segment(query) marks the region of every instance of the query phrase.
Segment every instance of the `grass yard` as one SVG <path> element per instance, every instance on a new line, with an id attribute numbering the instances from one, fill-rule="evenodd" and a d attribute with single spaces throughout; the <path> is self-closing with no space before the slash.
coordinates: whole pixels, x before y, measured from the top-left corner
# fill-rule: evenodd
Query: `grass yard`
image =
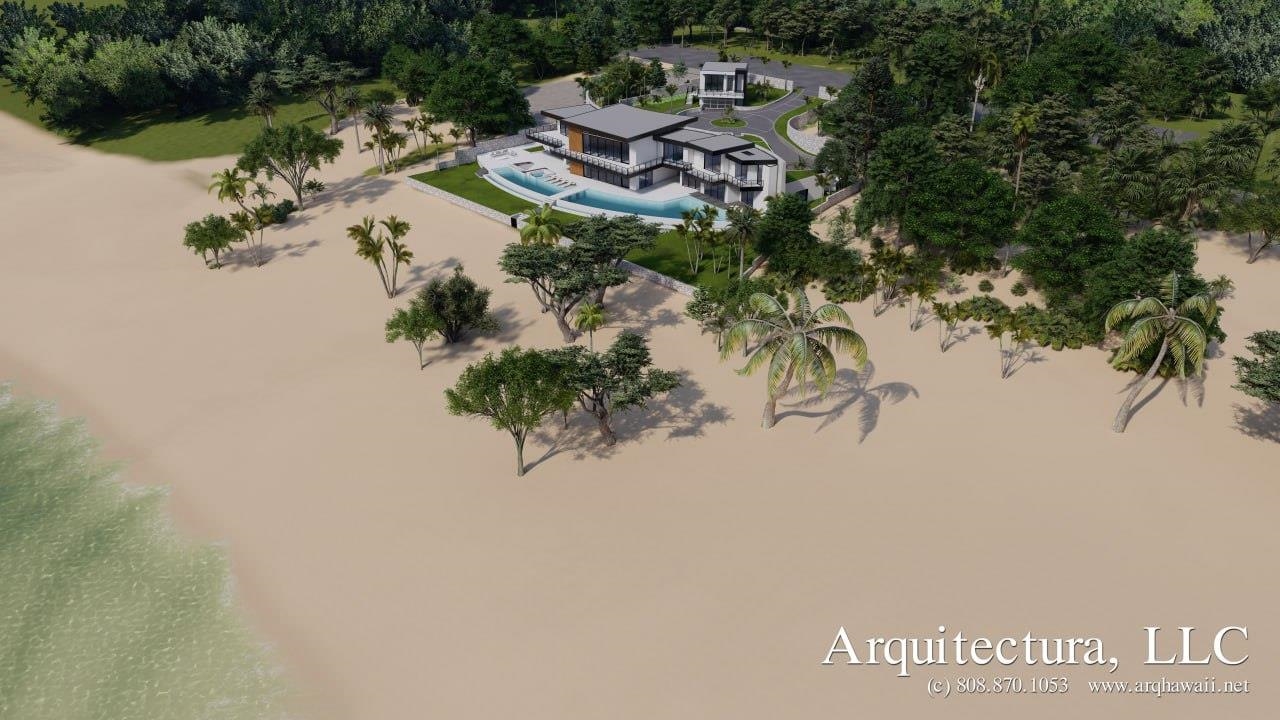
<path id="1" fill-rule="evenodd" d="M 728 282 L 723 266 L 717 274 L 712 272 L 709 260 L 704 260 L 696 277 L 690 270 L 685 243 L 675 230 L 666 230 L 658 236 L 655 247 L 649 250 L 635 252 L 628 256 L 629 260 L 647 268 L 695 286 L 720 287 Z M 733 259 L 736 268 L 736 254 Z"/>
<path id="2" fill-rule="evenodd" d="M 765 139 L 757 135 L 743 133 L 741 137 L 752 142 L 763 149 L 772 150 Z"/>
<path id="3" fill-rule="evenodd" d="M 532 205 L 530 201 L 511 195 L 476 175 L 477 166 L 473 163 L 440 171 L 424 172 L 411 177 L 416 180 L 441 189 L 506 214 L 528 211 Z M 651 250 L 633 253 L 628 259 L 642 266 L 688 283 L 715 286 L 726 282 L 723 272 L 714 275 L 707 264 L 696 277 L 689 271 L 684 242 L 674 230 L 667 230 L 659 235 L 656 246 Z M 582 219 L 583 217 L 554 210 L 555 216 L 565 225 Z"/>
<path id="4" fill-rule="evenodd" d="M 414 179 L 508 215 L 530 210 L 534 206 L 531 201 L 510 194 L 476 175 L 478 167 L 474 162 L 468 164 L 439 171 L 431 171 L 413 175 Z M 564 224 L 580 220 L 579 216 L 555 210 L 554 215 Z"/>
<path id="5" fill-rule="evenodd" d="M 1152 117 L 1148 122 L 1153 126 L 1188 133 L 1194 133 L 1201 139 L 1206 138 L 1212 131 L 1233 120 L 1243 120 L 1247 118 L 1243 105 L 1243 94 L 1231 93 L 1231 107 L 1225 112 L 1223 117 L 1199 119 L 1193 118 L 1178 118 L 1167 121 Z M 1264 179 L 1272 176 L 1265 168 L 1268 159 L 1280 151 L 1280 133 L 1273 133 L 1264 147 L 1262 161 L 1258 177 Z"/>
<path id="6" fill-rule="evenodd" d="M 813 176 L 815 174 L 813 170 L 809 169 L 801 169 L 797 170 L 788 170 L 786 173 L 786 178 L 787 182 L 792 182 Z"/>
<path id="7" fill-rule="evenodd" d="M 760 106 L 778 100 L 785 96 L 788 92 L 783 89 L 761 84 L 749 84 L 746 89 L 745 96 L 745 104 L 748 106 Z"/>
<path id="8" fill-rule="evenodd" d="M 688 107 L 685 93 L 681 93 L 654 103 L 647 103 L 640 106 L 644 109 L 657 112 L 672 113 L 672 114 L 680 112 Z"/>
<path id="9" fill-rule="evenodd" d="M 172 109 L 149 112 L 123 119 L 104 129 L 79 133 L 73 137 L 73 142 L 106 152 L 133 156 L 156 161 L 171 161 L 239 154 L 245 144 L 263 128 L 261 119 L 242 108 L 221 108 L 185 116 Z M 280 100 L 275 121 L 277 125 L 288 123 L 303 123 L 319 128 L 328 128 L 329 118 L 315 101 L 300 96 Z M 26 105 L 25 98 L 7 83 L 0 85 L 0 109 L 30 123 L 39 125 L 40 108 Z M 360 83 L 363 90 L 392 86 L 385 81 L 376 80 Z M 345 129 L 340 135 L 344 141 L 354 142 L 354 136 Z"/>
<path id="10" fill-rule="evenodd" d="M 448 143 L 430 144 L 419 149 L 415 148 L 401 156 L 397 164 L 397 171 L 406 169 L 432 160 L 453 147 L 455 143 L 449 142 Z M 367 177 L 381 175 L 381 168 L 375 164 L 364 171 L 363 175 Z M 369 150 L 371 159 L 376 163 L 376 156 Z"/>
<path id="11" fill-rule="evenodd" d="M 711 121 L 711 124 L 718 127 L 733 128 L 746 126 L 746 121 L 736 117 L 722 117 Z"/>

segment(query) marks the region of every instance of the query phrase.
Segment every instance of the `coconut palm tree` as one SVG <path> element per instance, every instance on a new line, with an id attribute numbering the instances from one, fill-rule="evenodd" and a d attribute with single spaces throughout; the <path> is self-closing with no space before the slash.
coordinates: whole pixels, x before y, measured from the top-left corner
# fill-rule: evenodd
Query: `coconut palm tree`
<path id="1" fill-rule="evenodd" d="M 1189 222 L 1205 205 L 1212 205 L 1227 188 L 1227 178 L 1224 170 L 1204 142 L 1196 141 L 1184 145 L 1182 150 L 1175 156 L 1170 164 L 1168 182 L 1168 200 L 1175 206 L 1181 206 L 1177 220 L 1184 223 Z"/>
<path id="2" fill-rule="evenodd" d="M 520 242 L 525 245 L 538 244 L 551 246 L 557 244 L 563 235 L 563 225 L 549 204 L 545 203 L 541 207 L 537 207 L 526 212 L 525 224 L 520 228 Z"/>
<path id="3" fill-rule="evenodd" d="M 213 181 L 209 186 L 209 192 L 216 192 L 220 202 L 233 201 L 244 211 L 249 212 L 244 202 L 249 193 L 249 184 L 255 181 L 254 175 L 242 174 L 238 166 L 216 172 L 212 175 Z"/>
<path id="4" fill-rule="evenodd" d="M 340 105 L 349 119 L 353 121 L 353 126 L 355 133 L 357 148 L 361 145 L 359 132 L 360 124 L 358 121 L 364 102 L 364 97 L 358 88 L 354 87 L 345 87 L 339 99 Z"/>
<path id="5" fill-rule="evenodd" d="M 575 326 L 578 330 L 587 332 L 589 336 L 589 349 L 594 351 L 594 331 L 602 327 L 605 322 L 605 311 L 603 305 L 596 303 L 584 303 L 579 308 L 575 320 Z"/>
<path id="6" fill-rule="evenodd" d="M 723 230 L 725 239 L 737 247 L 739 256 L 739 278 L 745 273 L 745 248 L 755 241 L 761 216 L 760 212 L 752 207 L 741 205 L 736 205 L 729 208 L 726 212 L 727 227 Z"/>
<path id="7" fill-rule="evenodd" d="M 388 297 L 392 295 L 389 281 L 385 268 L 384 250 L 385 246 L 385 239 L 380 232 L 375 232 L 375 222 L 373 216 L 367 216 L 362 219 L 361 223 L 350 226 L 346 229 L 348 237 L 355 241 L 357 256 L 372 263 L 377 269 Z"/>
<path id="8" fill-rule="evenodd" d="M 1017 163 L 1014 182 L 1015 198 L 1019 195 L 1021 178 L 1026 150 L 1036 129 L 1039 111 L 1035 107 L 1028 105 L 1021 105 L 1013 109 L 1011 116 L 1011 131 L 1013 135 L 1014 148 L 1017 154 Z"/>
<path id="9" fill-rule="evenodd" d="M 398 269 L 400 265 L 410 266 L 414 254 L 400 240 L 405 237 L 411 228 L 410 223 L 395 216 L 391 215 L 379 222 L 389 233 L 386 243 L 391 256 L 388 292 L 388 297 L 393 297 L 398 293 L 397 281 Z"/>
<path id="10" fill-rule="evenodd" d="M 779 299 L 763 293 L 754 293 L 748 300 L 750 316 L 737 322 L 729 329 L 721 353 L 722 361 L 738 348 L 745 349 L 754 341 L 755 346 L 740 374 L 749 375 L 768 363 L 767 398 L 763 415 L 763 426 L 768 429 L 775 424 L 777 401 L 786 394 L 793 379 L 799 386 L 802 394 L 812 385 L 824 394 L 834 382 L 836 373 L 836 353 L 848 354 L 860 369 L 868 360 L 865 340 L 853 328 L 849 315 L 838 305 L 827 303 L 813 310 L 804 291 L 797 288 L 790 293 L 791 312 Z"/>
<path id="11" fill-rule="evenodd" d="M 1159 370 L 1168 355 L 1179 376 L 1185 378 L 1187 374 L 1196 375 L 1202 373 L 1207 341 L 1205 327 L 1190 315 L 1195 312 L 1207 323 L 1211 323 L 1219 311 L 1213 296 L 1203 293 L 1181 298 L 1179 276 L 1173 272 L 1162 284 L 1160 297 L 1141 297 L 1117 303 L 1106 315 L 1105 328 L 1110 331 L 1132 320 L 1111 363 L 1117 367 L 1126 366 L 1157 345 L 1159 349 L 1152 364 L 1140 381 L 1136 382 L 1119 409 L 1113 424 L 1113 431 L 1119 433 L 1124 431 L 1131 414 L 1134 401 Z"/>

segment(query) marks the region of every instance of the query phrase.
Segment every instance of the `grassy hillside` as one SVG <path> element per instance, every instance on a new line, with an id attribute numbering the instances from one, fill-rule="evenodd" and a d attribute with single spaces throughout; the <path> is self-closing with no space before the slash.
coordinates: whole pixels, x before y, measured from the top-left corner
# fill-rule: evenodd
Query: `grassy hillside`
<path id="1" fill-rule="evenodd" d="M 1199 138 L 1206 138 L 1210 132 L 1233 120 L 1242 120 L 1246 118 L 1242 94 L 1234 93 L 1231 96 L 1232 105 L 1221 117 L 1205 119 L 1185 118 L 1177 118 L 1167 121 L 1159 119 L 1152 119 L 1148 122 L 1154 126 L 1186 133 L 1193 133 Z M 1268 159 L 1280 151 L 1280 133 L 1274 133 L 1264 148 L 1262 163 L 1265 169 L 1260 170 L 1260 177 L 1267 177 L 1265 166 Z"/>

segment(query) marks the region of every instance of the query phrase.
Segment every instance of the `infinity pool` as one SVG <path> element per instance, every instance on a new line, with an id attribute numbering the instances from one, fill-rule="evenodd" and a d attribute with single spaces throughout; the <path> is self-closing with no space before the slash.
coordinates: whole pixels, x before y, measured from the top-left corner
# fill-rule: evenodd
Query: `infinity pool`
<path id="1" fill-rule="evenodd" d="M 566 202 L 623 213 L 680 220 L 682 211 L 700 209 L 706 204 L 689 196 L 662 201 L 633 198 L 599 191 L 589 188 L 562 199 Z"/>
<path id="2" fill-rule="evenodd" d="M 536 170 L 531 173 L 522 172 L 507 166 L 498 168 L 494 171 L 504 179 L 545 196 L 551 196 L 565 191 L 569 188 L 553 184 L 541 178 L 543 171 Z"/>

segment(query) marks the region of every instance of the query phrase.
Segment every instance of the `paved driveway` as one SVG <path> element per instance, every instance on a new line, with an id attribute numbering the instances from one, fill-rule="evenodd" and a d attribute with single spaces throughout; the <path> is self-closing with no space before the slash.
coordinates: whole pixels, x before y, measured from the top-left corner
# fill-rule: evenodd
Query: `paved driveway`
<path id="1" fill-rule="evenodd" d="M 720 128 L 711 124 L 712 120 L 722 117 L 721 111 L 710 111 L 700 114 L 695 110 L 687 111 L 687 115 L 698 115 L 699 119 L 692 127 L 721 131 L 729 130 L 736 133 L 750 133 L 764 138 L 771 148 L 793 167 L 802 153 L 774 131 L 774 121 L 783 114 L 802 105 L 803 101 L 800 92 L 794 93 L 759 110 L 738 112 L 737 116 L 748 123 L 744 128 Z M 765 66 L 757 61 L 751 63 L 749 70 L 753 73 L 793 80 L 797 88 L 804 88 L 808 95 L 816 95 L 818 88 L 825 86 L 843 87 L 851 78 L 846 72 L 793 64 L 789 69 L 774 61 Z M 655 58 L 667 63 L 682 61 L 688 66 L 691 78 L 695 80 L 701 63 L 718 60 L 718 53 L 708 49 L 675 45 L 662 45 L 638 50 L 632 56 L 646 61 Z M 806 160 L 813 159 L 811 155 L 804 153 Z"/>

